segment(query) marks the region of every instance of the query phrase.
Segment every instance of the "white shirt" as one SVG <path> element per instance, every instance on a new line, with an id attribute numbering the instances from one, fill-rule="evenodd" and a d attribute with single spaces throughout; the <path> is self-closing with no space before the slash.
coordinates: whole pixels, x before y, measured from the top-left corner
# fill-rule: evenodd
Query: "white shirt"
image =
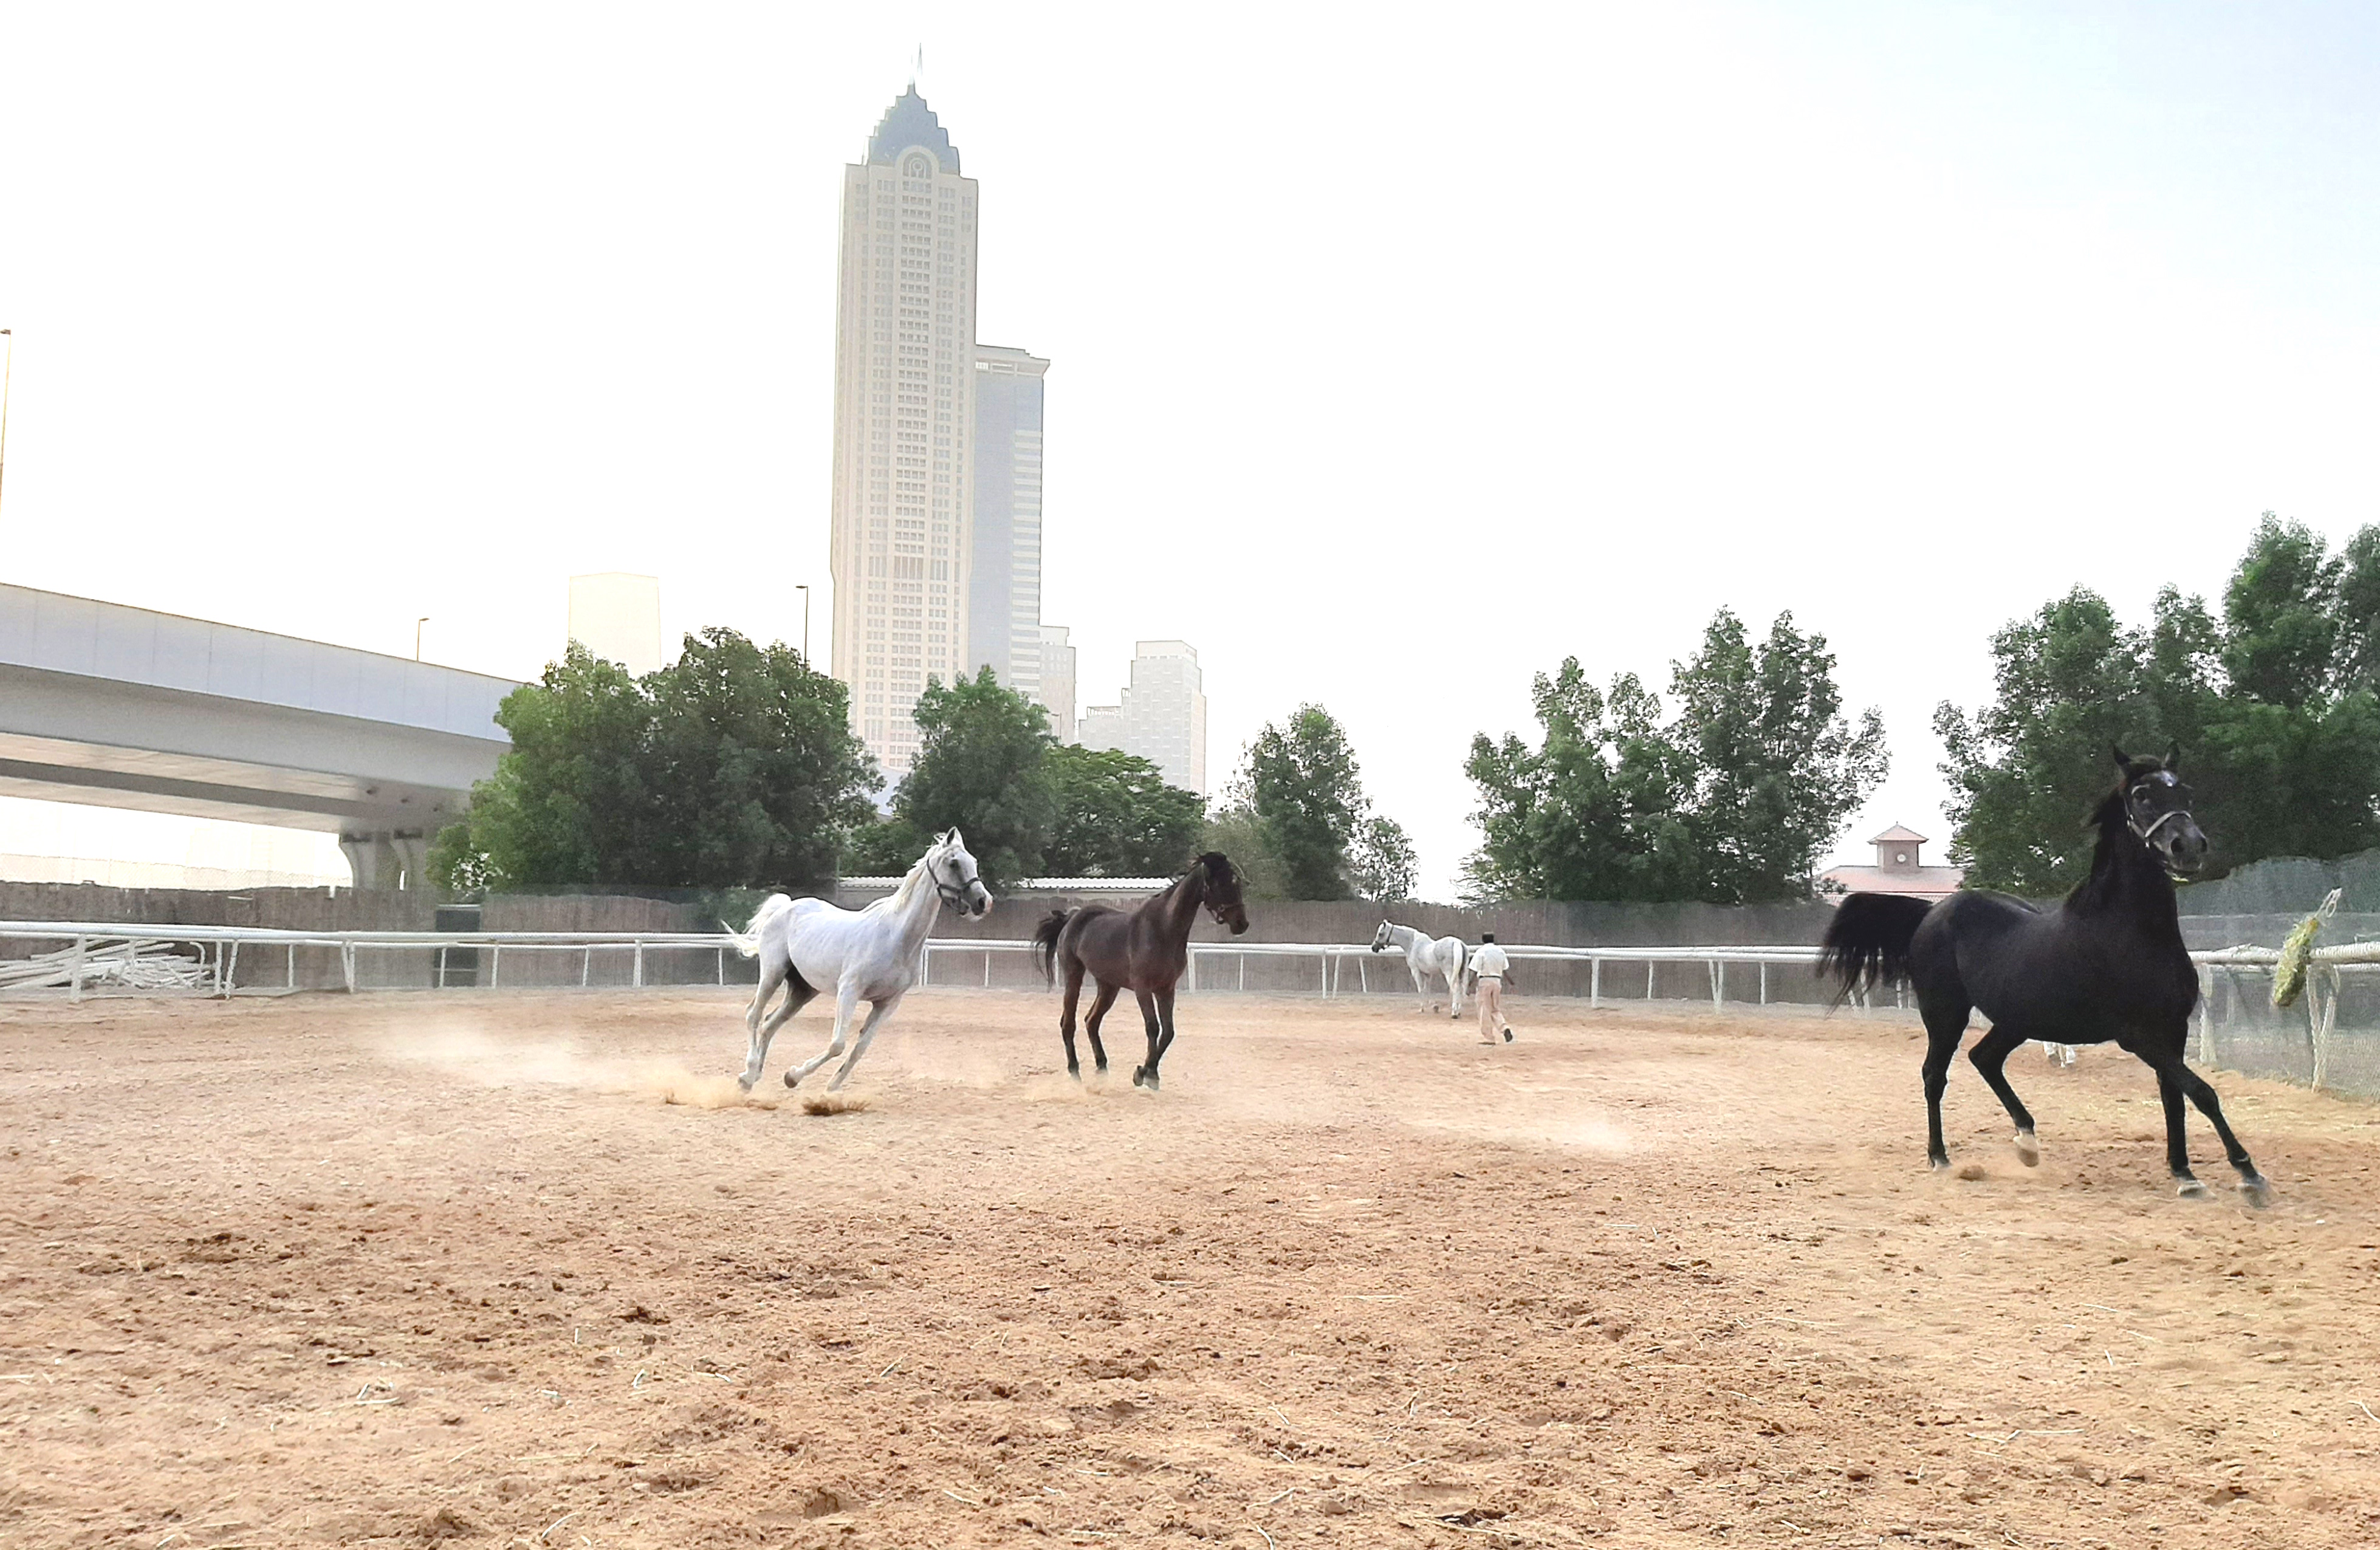
<path id="1" fill-rule="evenodd" d="M 1509 960 L 1500 946 L 1492 942 L 1483 944 L 1472 950 L 1468 966 L 1471 972 L 1482 977 L 1502 978 L 1509 967 Z"/>

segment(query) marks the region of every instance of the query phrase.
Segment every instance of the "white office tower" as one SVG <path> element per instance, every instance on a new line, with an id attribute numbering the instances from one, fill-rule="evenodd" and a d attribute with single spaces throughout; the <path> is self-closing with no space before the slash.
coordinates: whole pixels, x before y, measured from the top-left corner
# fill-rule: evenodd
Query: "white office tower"
<path id="1" fill-rule="evenodd" d="M 978 345 L 975 351 L 974 510 L 968 603 L 969 670 L 990 664 L 1002 684 L 1041 703 L 1041 535 L 1043 446 L 1043 380 L 1050 362 L 1023 350 Z"/>
<path id="2" fill-rule="evenodd" d="M 1129 686 L 1121 694 L 1124 751 L 1150 760 L 1161 769 L 1169 784 L 1203 795 L 1207 793 L 1207 710 L 1196 651 L 1189 644 L 1177 640 L 1136 641 Z"/>
<path id="3" fill-rule="evenodd" d="M 592 655 L 619 663 L 638 678 L 656 671 L 664 663 L 657 577 L 622 573 L 601 573 L 569 577 L 568 638 L 584 646 Z"/>
<path id="4" fill-rule="evenodd" d="M 1078 740 L 1081 746 L 1090 749 L 1125 751 L 1125 726 L 1123 708 L 1120 705 L 1085 707 L 1080 720 Z"/>
<path id="5" fill-rule="evenodd" d="M 928 674 L 950 683 L 967 669 L 972 464 L 969 438 L 974 423 L 977 184 L 964 177 L 951 139 L 912 85 L 880 123 L 862 163 L 845 168 L 839 285 L 831 567 L 834 587 L 832 669 L 850 689 L 852 725 L 890 777 L 906 775 L 917 748 L 913 706 Z"/>
<path id="6" fill-rule="evenodd" d="M 1038 700 L 1050 711 L 1051 731 L 1061 744 L 1076 742 L 1076 649 L 1069 642 L 1070 627 L 1044 625 L 1039 628 L 1041 692 Z"/>

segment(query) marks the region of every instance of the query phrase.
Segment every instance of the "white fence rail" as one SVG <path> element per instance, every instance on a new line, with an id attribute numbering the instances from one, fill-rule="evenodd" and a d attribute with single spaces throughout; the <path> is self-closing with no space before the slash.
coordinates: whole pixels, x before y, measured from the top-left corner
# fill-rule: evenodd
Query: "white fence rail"
<path id="1" fill-rule="evenodd" d="M 646 987 L 648 956 L 662 951 L 710 953 L 715 983 L 723 985 L 734 939 L 720 933 L 652 933 L 306 931 L 220 926 L 67 922 L 0 922 L 0 939 L 71 943 L 70 961 L 91 971 L 68 975 L 70 995 L 104 986 L 108 963 L 164 946 L 191 947 L 208 993 L 295 988 L 299 949 L 334 951 L 346 989 L 358 989 L 358 964 L 383 952 L 432 954 L 426 988 L 450 986 L 449 967 L 459 951 L 485 952 L 487 987 L 501 987 L 503 955 L 576 954 L 581 986 L 590 986 L 598 955 L 626 955 L 630 987 Z M 1637 999 L 1620 985 L 1623 970 L 1645 968 L 1645 998 L 1651 998 L 1660 964 L 1698 963 L 1705 967 L 1714 1005 L 1728 1000 L 1730 967 L 1751 973 L 1735 999 L 1765 1004 L 1770 999 L 1772 970 L 1781 967 L 1815 968 L 1819 949 L 1801 945 L 1597 946 L 1504 945 L 1515 962 L 1587 963 L 1589 1003 L 1601 1005 L 1609 978 L 1618 999 Z M 1357 994 L 1371 994 L 1370 968 L 1403 955 L 1394 947 L 1375 954 L 1367 943 L 1193 941 L 1184 991 L 1245 989 L 1250 959 L 1309 959 L 1316 967 L 1315 989 L 1325 998 L 1347 993 L 1345 970 L 1352 960 L 1357 970 Z M 990 983 L 995 958 L 1032 952 L 1033 943 L 1018 939 L 935 938 L 924 944 L 923 984 Z M 2318 971 L 2380 969 L 2380 941 L 2318 949 L 2313 958 Z M 2220 967 L 2270 969 L 2279 955 L 2273 950 L 2242 947 L 2193 952 L 2203 970 Z M 280 959 L 283 985 L 237 983 L 243 952 L 254 967 Z M 1401 963 L 1388 989 L 1410 983 Z M 965 973 L 980 959 L 979 975 Z"/>

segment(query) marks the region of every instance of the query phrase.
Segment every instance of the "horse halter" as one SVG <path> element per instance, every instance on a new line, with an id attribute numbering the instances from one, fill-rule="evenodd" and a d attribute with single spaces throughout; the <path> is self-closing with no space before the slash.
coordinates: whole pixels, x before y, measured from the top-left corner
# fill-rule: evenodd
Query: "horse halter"
<path id="1" fill-rule="evenodd" d="M 2133 816 L 2128 801 L 2125 811 L 2127 826 L 2143 843 L 2153 843 L 2155 833 L 2168 823 L 2177 818 L 2191 818 L 2190 809 L 2180 807 L 2173 808 L 2162 814 L 2153 822 L 2143 828 Z M 2147 784 L 2144 780 L 2127 789 L 2127 795 Z"/>
<path id="2" fill-rule="evenodd" d="M 929 879 L 934 886 L 940 898 L 945 905 L 964 913 L 970 909 L 964 880 L 956 884 L 945 882 L 937 871 L 937 863 L 942 858 L 940 852 L 927 857 L 926 867 Z"/>

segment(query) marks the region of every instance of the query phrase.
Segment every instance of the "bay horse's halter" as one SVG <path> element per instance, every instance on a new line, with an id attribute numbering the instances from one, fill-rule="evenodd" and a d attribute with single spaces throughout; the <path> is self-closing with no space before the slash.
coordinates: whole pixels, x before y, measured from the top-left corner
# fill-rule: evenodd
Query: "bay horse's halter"
<path id="1" fill-rule="evenodd" d="M 1206 893 L 1206 884 L 1202 883 L 1202 905 L 1216 924 L 1228 926 L 1223 908 Z M 1210 869 L 1202 863 L 1195 869 L 1205 874 L 1207 882 L 1213 882 L 1217 880 Z M 1228 873 L 1223 880 L 1230 880 Z"/>

